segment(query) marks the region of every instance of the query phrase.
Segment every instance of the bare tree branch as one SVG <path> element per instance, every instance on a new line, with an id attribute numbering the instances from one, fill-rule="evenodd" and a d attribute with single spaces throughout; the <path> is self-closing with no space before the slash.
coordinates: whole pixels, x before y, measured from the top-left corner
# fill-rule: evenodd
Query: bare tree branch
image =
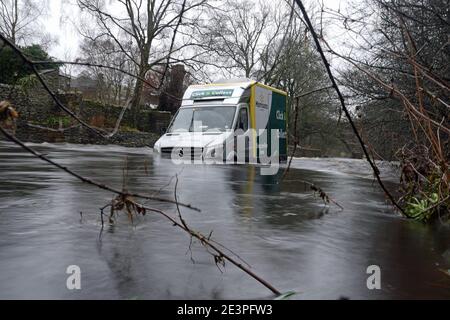
<path id="1" fill-rule="evenodd" d="M 317 35 L 315 31 L 304 6 L 301 0 L 295 0 L 300 9 L 315 43 L 317 49 L 322 59 L 333 87 L 337 94 L 342 108 L 361 147 L 366 157 L 367 161 L 371 167 L 378 183 L 385 193 L 391 202 L 402 214 L 406 215 L 403 209 L 397 202 L 392 195 L 388 190 L 381 179 L 379 170 L 376 166 L 371 157 L 354 123 L 350 113 L 346 106 L 344 98 L 338 86 L 331 70 L 330 65 L 323 51 Z"/>

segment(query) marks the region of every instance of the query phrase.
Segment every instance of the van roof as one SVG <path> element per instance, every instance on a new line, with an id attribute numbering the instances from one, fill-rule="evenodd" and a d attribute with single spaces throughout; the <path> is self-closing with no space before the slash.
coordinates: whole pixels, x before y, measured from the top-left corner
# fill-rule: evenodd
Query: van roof
<path id="1" fill-rule="evenodd" d="M 224 104 L 235 104 L 246 94 L 246 90 L 253 85 L 256 85 L 278 93 L 283 95 L 287 95 L 287 93 L 281 90 L 271 87 L 250 79 L 232 79 L 228 80 L 223 80 L 213 83 L 192 85 L 188 87 L 183 97 L 183 105 L 189 105 L 194 103 L 194 101 L 205 100 L 217 100 L 222 99 Z"/>

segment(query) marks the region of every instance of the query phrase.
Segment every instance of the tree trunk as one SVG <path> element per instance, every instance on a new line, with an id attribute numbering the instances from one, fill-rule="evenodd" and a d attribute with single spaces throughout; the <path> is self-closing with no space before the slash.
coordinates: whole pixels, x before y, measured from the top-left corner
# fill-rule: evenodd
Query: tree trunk
<path id="1" fill-rule="evenodd" d="M 132 100 L 131 102 L 131 106 L 134 107 L 138 108 L 140 104 L 142 91 L 143 87 L 143 84 L 141 80 L 137 79 L 136 82 L 133 92 Z M 139 77 L 141 77 L 146 74 L 142 70 L 139 74 Z"/>
<path id="2" fill-rule="evenodd" d="M 134 126 L 137 127 L 138 125 L 139 119 L 139 115 L 141 108 L 141 102 L 143 87 L 143 82 L 137 78 L 136 83 L 133 92 L 131 103 L 132 115 Z M 139 68 L 139 72 L 138 76 L 144 80 L 147 72 L 147 65 L 146 61 L 149 61 L 147 60 L 149 59 L 145 60 L 145 64 L 141 64 Z"/>
<path id="3" fill-rule="evenodd" d="M 148 42 L 142 49 L 138 75 L 140 79 L 145 79 L 146 74 L 148 70 L 148 63 L 150 52 L 150 45 Z M 137 108 L 135 109 L 139 109 L 142 93 L 143 87 L 143 83 L 141 80 L 137 79 L 134 89 L 133 96 L 131 103 L 131 106 Z"/>

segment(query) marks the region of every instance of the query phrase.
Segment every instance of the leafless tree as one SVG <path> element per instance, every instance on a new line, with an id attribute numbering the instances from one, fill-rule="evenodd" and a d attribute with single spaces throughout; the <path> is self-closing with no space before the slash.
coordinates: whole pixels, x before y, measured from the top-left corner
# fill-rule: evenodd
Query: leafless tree
<path id="1" fill-rule="evenodd" d="M 100 0 L 78 0 L 78 4 L 81 9 L 95 19 L 96 27 L 83 34 L 93 40 L 106 39 L 113 41 L 121 52 L 134 64 L 135 74 L 140 78 L 145 78 L 147 72 L 157 65 L 167 65 L 173 62 L 172 57 L 193 44 L 186 36 L 178 37 L 180 41 L 177 41 L 178 32 L 195 24 L 195 12 L 203 8 L 207 4 L 207 0 L 120 0 L 113 4 L 108 4 Z M 139 107 L 144 82 L 137 80 L 134 87 L 131 104 Z M 185 30 L 184 35 L 190 34 Z"/>
<path id="2" fill-rule="evenodd" d="M 39 23 L 41 16 L 46 12 L 47 6 L 45 0 L 0 0 L 0 32 L 2 33 L 15 44 L 23 43 L 33 39 L 33 37 L 37 36 L 37 30 L 42 29 Z M 43 36 L 42 32 L 39 36 Z"/>
<path id="3" fill-rule="evenodd" d="M 96 67 L 89 68 L 87 69 L 99 83 L 100 87 L 97 93 L 100 101 L 104 103 L 120 105 L 130 98 L 126 95 L 127 89 L 127 85 L 130 81 L 130 78 L 122 72 L 117 70 L 125 70 L 129 72 L 133 72 L 133 65 L 129 61 L 127 57 L 118 47 L 114 42 L 109 39 L 100 39 L 95 41 L 85 38 L 81 45 L 82 62 L 83 61 L 93 64 L 105 64 L 113 67 L 116 69 L 108 69 Z"/>
<path id="4" fill-rule="evenodd" d="M 265 1 L 248 1 L 226 0 L 218 7 L 212 9 L 208 12 L 209 20 L 200 32 L 202 45 L 210 53 L 209 58 L 203 61 L 221 70 L 225 69 L 233 75 L 259 79 L 264 78 L 263 63 L 268 70 L 269 57 L 272 50 L 278 48 L 290 23 L 289 12 L 283 2 L 276 4 Z M 270 65 L 276 64 L 277 61 L 270 60 Z"/>
<path id="5" fill-rule="evenodd" d="M 438 216 L 450 207 L 449 185 L 450 177 L 448 173 L 449 164 L 450 122 L 449 47 L 450 13 L 448 0 L 367 0 L 362 4 L 353 4 L 345 11 L 323 8 L 324 14 L 342 25 L 348 40 L 346 46 L 339 47 L 322 38 L 323 42 L 329 53 L 337 57 L 348 66 L 348 71 L 341 73 L 341 82 L 352 92 L 352 100 L 359 104 L 362 121 L 361 130 L 368 146 L 371 150 L 375 141 L 375 148 L 386 154 L 386 147 L 391 149 L 389 153 L 396 156 L 401 162 L 403 192 L 400 202 L 405 208 L 404 213 L 411 218 L 426 220 Z M 372 150 L 374 154 L 380 154 L 376 150 Z"/>
<path id="6" fill-rule="evenodd" d="M 340 141 L 336 139 L 336 129 L 330 123 L 336 122 L 338 108 L 334 97 L 317 89 L 330 87 L 320 58 L 314 50 L 302 17 L 295 9 L 295 2 L 290 0 L 274 3 L 267 1 L 248 1 L 226 0 L 218 7 L 208 11 L 209 19 L 204 27 L 199 29 L 202 47 L 209 54 L 201 56 L 198 65 L 211 67 L 209 73 L 215 81 L 214 73 L 220 73 L 225 77 L 235 76 L 251 78 L 287 91 L 288 95 L 290 127 L 294 127 L 295 97 L 302 96 L 300 102 L 301 116 L 297 117 L 300 139 L 303 145 L 317 145 L 321 148 L 326 145 L 342 145 Z M 317 9 L 312 3 L 310 8 L 316 18 Z M 335 139 L 328 144 L 324 144 L 323 140 Z M 304 96 L 308 91 L 313 93 Z"/>

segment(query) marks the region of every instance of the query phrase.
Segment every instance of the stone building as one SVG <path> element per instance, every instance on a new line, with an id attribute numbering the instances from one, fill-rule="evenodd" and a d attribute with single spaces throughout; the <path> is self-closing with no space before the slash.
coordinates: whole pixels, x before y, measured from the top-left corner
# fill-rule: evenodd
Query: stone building
<path id="1" fill-rule="evenodd" d="M 171 68 L 170 74 L 166 85 L 160 96 L 159 105 L 158 109 L 170 112 L 173 114 L 177 111 L 181 104 L 181 100 L 183 96 L 184 90 L 186 89 L 185 84 L 185 78 L 187 73 L 183 65 L 176 65 Z"/>
<path id="2" fill-rule="evenodd" d="M 50 88 L 53 92 L 66 92 L 70 90 L 71 84 L 71 77 L 67 75 L 62 74 L 58 68 L 54 69 L 48 69 L 39 71 L 39 73 L 44 79 L 47 83 Z"/>

